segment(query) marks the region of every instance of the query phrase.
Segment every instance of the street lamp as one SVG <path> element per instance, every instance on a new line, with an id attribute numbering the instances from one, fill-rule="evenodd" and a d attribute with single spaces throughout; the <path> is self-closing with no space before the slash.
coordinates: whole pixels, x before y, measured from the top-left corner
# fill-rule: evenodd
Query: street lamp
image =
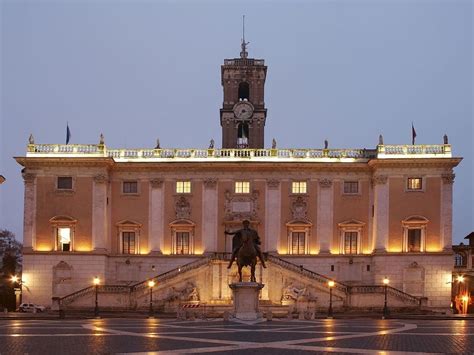
<path id="1" fill-rule="evenodd" d="M 94 313 L 95 317 L 99 317 L 99 313 L 98 298 L 98 289 L 100 282 L 100 280 L 98 276 L 97 276 L 93 278 L 93 283 L 95 286 L 95 304 Z"/>
<path id="2" fill-rule="evenodd" d="M 330 293 L 329 294 L 329 305 L 327 318 L 333 318 L 332 300 L 332 290 L 335 285 L 335 283 L 333 280 L 329 280 L 331 281 L 328 281 L 328 285 Z"/>
<path id="3" fill-rule="evenodd" d="M 13 275 L 11 278 L 11 282 L 12 282 L 15 294 L 15 309 L 17 309 L 20 305 L 22 301 L 22 286 L 23 282 L 22 282 L 21 278 L 16 275 Z"/>
<path id="4" fill-rule="evenodd" d="M 384 288 L 384 301 L 383 314 L 382 319 L 385 319 L 388 315 L 387 298 L 387 290 L 389 282 L 389 280 L 386 276 L 383 280 Z"/>
<path id="5" fill-rule="evenodd" d="M 155 282 L 154 280 L 150 280 L 148 283 L 149 289 L 150 291 L 149 296 L 150 294 L 149 309 L 149 317 L 152 318 L 153 318 L 153 287 L 155 286 Z"/>

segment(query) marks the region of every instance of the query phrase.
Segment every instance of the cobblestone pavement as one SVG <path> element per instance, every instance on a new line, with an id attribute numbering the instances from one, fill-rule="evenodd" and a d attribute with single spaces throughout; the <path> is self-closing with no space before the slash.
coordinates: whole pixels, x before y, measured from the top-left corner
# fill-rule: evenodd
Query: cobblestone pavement
<path id="1" fill-rule="evenodd" d="M 400 320 L 344 319 L 303 321 L 299 320 L 274 320 L 270 322 L 250 323 L 225 322 L 221 320 L 180 321 L 163 319 L 85 319 L 81 320 L 0 320 L 0 354 L 99 354 L 122 353 L 204 353 L 229 354 L 238 353 L 279 354 L 334 353 L 402 353 L 474 353 L 474 322 L 467 320 Z"/>

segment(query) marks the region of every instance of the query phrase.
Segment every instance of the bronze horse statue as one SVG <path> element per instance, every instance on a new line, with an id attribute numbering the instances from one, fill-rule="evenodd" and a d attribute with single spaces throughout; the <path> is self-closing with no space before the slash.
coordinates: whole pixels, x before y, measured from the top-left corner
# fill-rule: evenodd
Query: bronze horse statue
<path id="1" fill-rule="evenodd" d="M 239 280 L 242 283 L 242 268 L 245 266 L 250 266 L 251 270 L 251 275 L 250 282 L 256 282 L 255 272 L 256 268 L 257 258 L 257 251 L 255 247 L 253 239 L 249 233 L 246 233 L 241 235 L 241 246 L 238 251 L 236 261 L 238 266 Z"/>

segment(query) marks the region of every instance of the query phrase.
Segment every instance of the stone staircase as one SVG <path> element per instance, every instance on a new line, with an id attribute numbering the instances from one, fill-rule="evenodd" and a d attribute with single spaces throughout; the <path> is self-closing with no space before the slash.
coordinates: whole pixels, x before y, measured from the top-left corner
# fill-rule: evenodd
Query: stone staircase
<path id="1" fill-rule="evenodd" d="M 171 280 L 177 276 L 206 265 L 210 262 L 211 258 L 205 257 L 165 272 L 154 277 L 131 285 L 107 285 L 89 286 L 62 297 L 53 297 L 53 302 L 52 309 L 57 310 L 65 308 L 73 303 L 82 299 L 88 296 L 94 295 L 97 287 L 97 292 L 102 295 L 107 294 L 126 295 L 129 300 L 128 305 L 124 305 L 129 309 L 136 307 L 136 302 L 133 302 L 137 297 L 142 296 L 148 291 L 148 282 L 151 280 L 155 281 L 156 286 L 163 286 L 166 281 Z"/>
<path id="2" fill-rule="evenodd" d="M 268 260 L 281 267 L 295 273 L 314 280 L 327 289 L 328 289 L 328 283 L 330 280 L 334 281 L 334 289 L 346 295 L 347 300 L 344 304 L 349 308 L 353 307 L 356 302 L 354 298 L 366 295 L 384 295 L 385 291 L 385 286 L 379 285 L 348 285 L 334 280 L 326 276 L 307 269 L 300 265 L 297 265 L 274 255 L 268 255 Z M 421 309 L 427 302 L 427 297 L 420 297 L 412 295 L 391 286 L 386 286 L 388 296 L 399 301 L 403 308 L 416 308 Z"/>
<path id="3" fill-rule="evenodd" d="M 166 292 L 168 288 L 175 286 L 180 280 L 193 279 L 203 270 L 197 270 L 217 262 L 226 263 L 231 255 L 227 253 L 216 253 L 210 256 L 202 257 L 194 261 L 134 284 L 128 285 L 97 285 L 97 291 L 100 297 L 100 303 L 109 309 L 134 310 L 142 308 L 146 304 L 149 291 L 148 282 L 151 280 L 155 281 L 154 295 L 160 292 Z M 382 305 L 385 290 L 385 286 L 379 285 L 349 285 L 335 280 L 274 255 L 267 255 L 268 267 L 279 269 L 302 280 L 307 284 L 314 285 L 321 297 L 321 305 L 326 303 L 325 298 L 329 292 L 328 281 L 334 280 L 333 295 L 344 309 L 363 309 Z M 89 308 L 96 291 L 96 286 L 89 286 L 62 297 L 54 297 L 52 310 L 71 308 Z M 390 305 L 396 308 L 421 309 L 426 303 L 426 298 L 411 295 L 391 286 L 387 286 L 387 294 L 390 299 Z M 267 307 L 278 307 L 279 302 L 262 301 L 261 305 Z M 220 305 L 225 308 L 230 307 L 229 303 Z M 205 307 L 206 301 L 200 303 Z"/>

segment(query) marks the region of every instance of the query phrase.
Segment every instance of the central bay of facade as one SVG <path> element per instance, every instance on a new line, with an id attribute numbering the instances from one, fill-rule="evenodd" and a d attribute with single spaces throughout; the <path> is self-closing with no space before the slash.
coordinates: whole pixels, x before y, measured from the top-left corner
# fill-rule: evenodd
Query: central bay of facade
<path id="1" fill-rule="evenodd" d="M 327 142 L 322 149 L 280 149 L 274 139 L 271 148 L 264 149 L 264 133 L 267 117 L 264 95 L 267 68 L 262 59 L 249 59 L 244 45 L 240 58 L 226 59 L 221 68 L 223 101 L 219 119 L 222 129 L 222 149 L 214 148 L 214 141 L 206 149 L 174 149 L 161 147 L 159 143 L 145 149 L 110 149 L 102 138 L 98 145 L 37 144 L 31 136 L 26 156 L 15 158 L 24 167 L 25 195 L 23 282 L 23 301 L 51 305 L 53 299 L 64 307 L 89 309 L 94 301 L 93 277 L 100 279 L 99 298 L 104 308 L 139 308 L 148 306 L 148 280 L 155 279 L 153 304 L 166 311 L 189 305 L 227 309 L 232 304 L 230 284 L 238 280 L 237 268 L 226 269 L 232 248 L 232 238 L 223 233 L 241 228 L 242 221 L 247 219 L 260 236 L 262 250 L 267 256 L 267 269 L 257 265 L 257 282 L 266 285 L 260 292 L 260 305 L 269 308 L 326 309 L 329 301 L 328 281 L 335 280 L 332 290 L 334 308 L 369 308 L 383 305 L 384 290 L 382 279 L 389 279 L 388 296 L 392 308 L 421 307 L 448 309 L 450 305 L 452 257 L 451 250 L 453 169 L 461 160 L 452 157 L 449 143 L 430 145 L 385 145 L 381 136 L 375 149 L 329 149 Z"/>

